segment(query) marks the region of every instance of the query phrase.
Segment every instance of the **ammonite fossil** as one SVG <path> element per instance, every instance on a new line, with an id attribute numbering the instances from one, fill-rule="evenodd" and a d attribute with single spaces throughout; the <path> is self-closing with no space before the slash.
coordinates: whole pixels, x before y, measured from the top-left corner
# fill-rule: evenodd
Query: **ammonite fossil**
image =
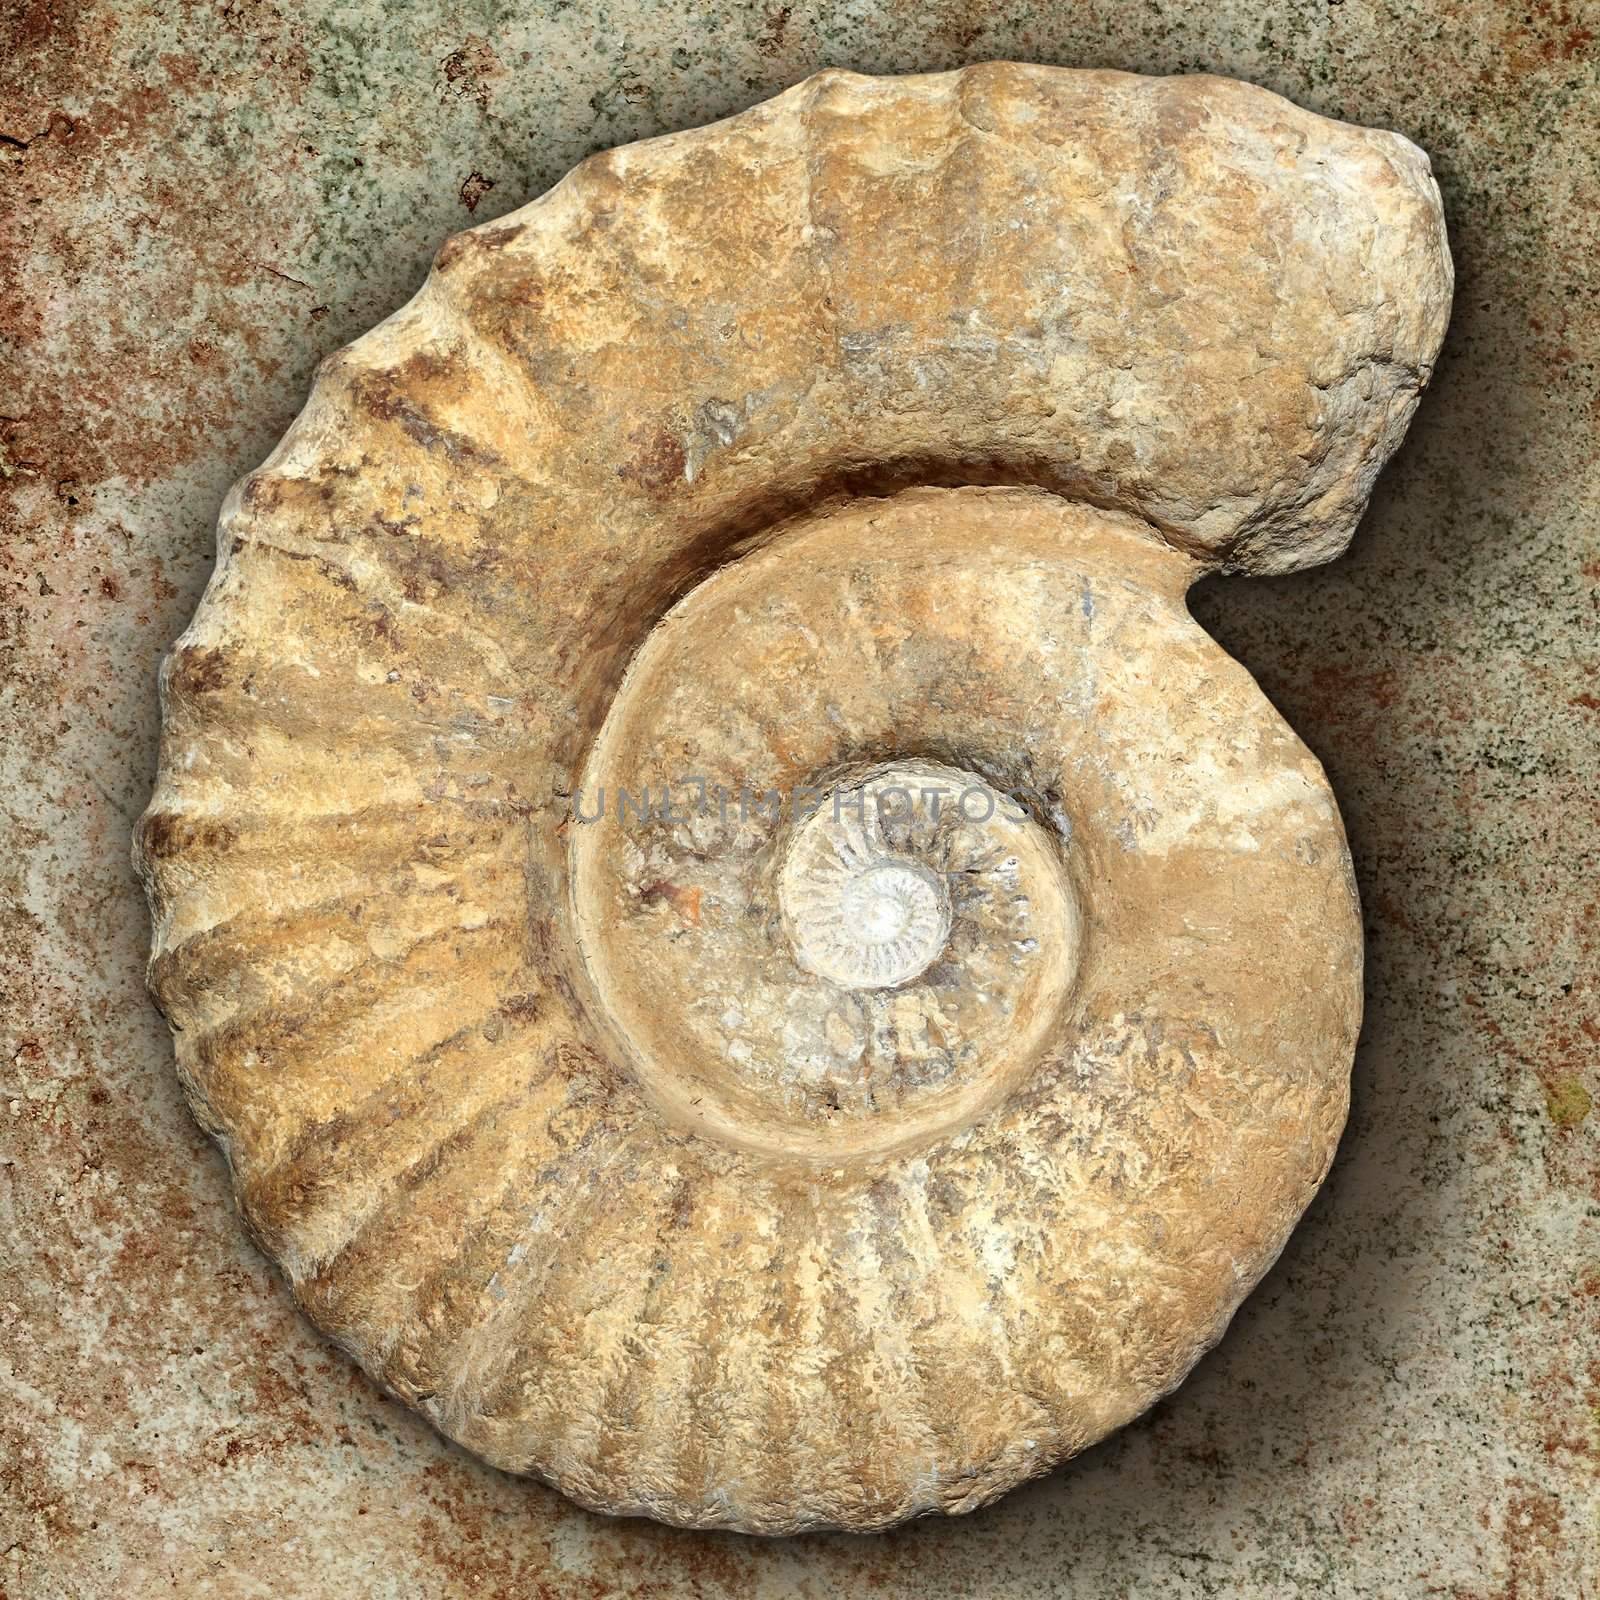
<path id="1" fill-rule="evenodd" d="M 1108 1433 L 1179 1382 L 1274 1258 L 1325 1173 L 1343 1122 L 1360 1005 L 1361 929 L 1341 822 L 1318 764 L 1183 604 L 1203 572 L 1282 573 L 1338 554 L 1427 382 L 1446 319 L 1452 275 L 1427 160 L 1401 137 L 1329 122 L 1243 84 L 998 65 L 887 81 L 830 71 L 728 122 L 596 156 L 525 210 L 449 241 L 413 302 L 324 366 L 300 420 L 223 509 L 215 578 L 165 668 L 162 772 L 137 846 L 155 912 L 153 980 L 196 1114 L 227 1152 L 244 1217 L 311 1317 L 377 1378 L 471 1450 L 610 1512 L 773 1532 L 969 1510 Z"/>

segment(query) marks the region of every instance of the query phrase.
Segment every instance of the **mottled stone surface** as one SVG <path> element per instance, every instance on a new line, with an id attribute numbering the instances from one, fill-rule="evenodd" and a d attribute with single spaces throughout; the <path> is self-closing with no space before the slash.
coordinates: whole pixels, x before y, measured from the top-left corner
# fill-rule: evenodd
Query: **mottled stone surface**
<path id="1" fill-rule="evenodd" d="M 875 1582 L 887 1592 L 1573 1595 L 1592 1583 L 1595 1317 L 1593 900 L 1584 876 L 1594 834 L 1594 374 L 1595 142 L 1581 107 L 1596 85 L 1592 11 L 1379 10 L 1026 13 L 1000 28 L 981 10 L 637 14 L 622 35 L 570 8 L 539 24 L 444 12 L 173 15 L 25 10 L 3 100 L 10 190 L 7 317 L 27 348 L 4 399 L 11 855 L 6 960 L 12 1116 L 5 1171 L 15 1243 L 3 1305 L 11 1460 L 3 1544 L 15 1593 L 521 1592 L 830 1593 Z M 1324 1195 L 1228 1338 L 1175 1399 L 1077 1465 L 966 1523 L 775 1547 L 604 1523 L 466 1461 L 385 1404 L 301 1327 L 227 1212 L 223 1176 L 176 1100 L 163 1028 L 139 997 L 144 926 L 123 851 L 152 769 L 154 659 L 194 608 L 222 490 L 263 455 L 299 404 L 311 365 L 407 297 L 440 236 L 537 193 L 586 150 L 737 108 L 827 62 L 882 72 L 1008 55 L 1154 71 L 1205 68 L 1259 80 L 1324 113 L 1403 130 L 1430 151 L 1456 231 L 1458 311 L 1429 402 L 1349 558 L 1324 573 L 1199 595 L 1196 606 L 1328 766 L 1348 822 L 1369 925 L 1368 1018 L 1349 1134 Z"/>

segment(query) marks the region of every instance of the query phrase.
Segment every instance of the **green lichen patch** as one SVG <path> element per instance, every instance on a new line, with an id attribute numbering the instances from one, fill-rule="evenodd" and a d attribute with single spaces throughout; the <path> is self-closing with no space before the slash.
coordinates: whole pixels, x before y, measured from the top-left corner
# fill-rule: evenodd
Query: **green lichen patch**
<path id="1" fill-rule="evenodd" d="M 1571 1076 L 1565 1076 L 1551 1082 L 1546 1089 L 1547 1110 L 1552 1121 L 1560 1128 L 1573 1128 L 1580 1124 L 1590 1112 L 1593 1102 L 1591 1094 L 1578 1078 Z"/>

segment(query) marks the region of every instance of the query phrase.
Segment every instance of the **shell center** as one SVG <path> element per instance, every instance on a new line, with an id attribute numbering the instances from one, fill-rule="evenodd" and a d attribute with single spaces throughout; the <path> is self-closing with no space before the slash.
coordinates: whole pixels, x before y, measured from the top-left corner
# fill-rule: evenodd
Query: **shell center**
<path id="1" fill-rule="evenodd" d="M 949 899 L 940 876 L 919 863 L 903 860 L 884 860 L 848 867 L 836 875 L 800 869 L 786 874 L 782 888 L 783 911 L 796 958 L 807 969 L 845 988 L 864 989 L 900 986 L 918 976 L 939 956 L 950 933 Z"/>

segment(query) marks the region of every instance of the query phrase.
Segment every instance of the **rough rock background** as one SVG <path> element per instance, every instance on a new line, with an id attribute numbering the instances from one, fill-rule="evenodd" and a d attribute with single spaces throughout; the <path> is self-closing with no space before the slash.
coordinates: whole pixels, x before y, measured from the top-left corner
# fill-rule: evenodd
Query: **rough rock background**
<path id="1" fill-rule="evenodd" d="M 1463 3 L 975 5 L 954 0 L 856 0 L 851 6 L 383 4 L 10 2 L 0 44 L 0 802 L 0 1591 L 11 1600 L 110 1595 L 610 1596 L 887 1595 L 1586 1597 L 1600 1591 L 1600 1169 L 1597 824 L 1600 820 L 1600 392 L 1600 5 Z M 1147 71 L 1212 70 L 1255 80 L 1325 114 L 1401 129 L 1431 152 L 1451 223 L 1458 278 L 1455 318 L 1435 382 L 1348 558 L 1288 579 L 1209 583 L 1194 604 L 1325 762 L 1344 809 L 1368 915 L 1368 1011 L 1351 1124 L 1327 1189 L 1227 1338 L 1177 1395 L 1107 1445 L 976 1517 L 883 1536 L 769 1543 L 604 1521 L 473 1463 L 381 1396 L 304 1325 L 232 1216 L 221 1163 L 182 1109 L 165 1028 L 141 991 L 146 925 L 126 846 L 154 770 L 156 660 L 190 615 L 210 563 L 212 522 L 227 485 L 260 460 L 301 403 L 313 365 L 408 297 L 444 236 L 530 199 L 588 150 L 724 114 L 828 64 L 891 72 L 1006 56 Z"/>

